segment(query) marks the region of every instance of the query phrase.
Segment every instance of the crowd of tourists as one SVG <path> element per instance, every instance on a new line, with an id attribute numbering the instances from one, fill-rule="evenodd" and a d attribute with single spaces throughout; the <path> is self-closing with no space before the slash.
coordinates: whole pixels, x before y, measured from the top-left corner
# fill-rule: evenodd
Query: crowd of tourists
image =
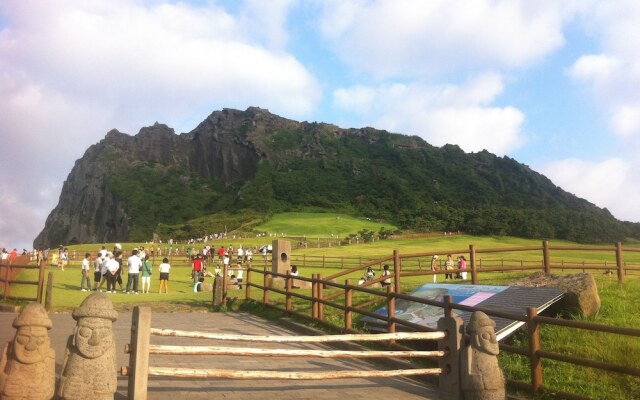
<path id="1" fill-rule="evenodd" d="M 116 244 L 110 252 L 104 245 L 95 255 L 87 252 L 81 262 L 81 291 L 105 291 L 109 293 L 121 292 L 127 294 L 150 293 L 151 287 L 151 277 L 154 271 L 152 259 L 153 253 L 143 247 L 134 248 L 128 257 L 125 256 L 120 244 Z M 194 291 L 201 291 L 206 277 L 222 276 L 225 270 L 230 282 L 242 290 L 243 276 L 245 268 L 245 263 L 250 263 L 253 259 L 254 252 L 263 252 L 257 248 L 225 246 L 221 246 L 217 249 L 207 245 L 198 250 L 194 247 L 189 247 L 186 252 L 186 256 L 191 266 L 191 276 L 194 286 Z M 171 268 L 168 257 L 164 257 L 156 269 L 159 275 L 159 286 L 158 293 L 168 293 L 169 275 Z M 67 248 L 62 247 L 56 252 L 47 251 L 39 256 L 46 260 L 55 254 L 56 264 L 62 272 L 69 261 L 69 253 Z M 207 265 L 213 266 L 212 271 L 208 270 Z"/>

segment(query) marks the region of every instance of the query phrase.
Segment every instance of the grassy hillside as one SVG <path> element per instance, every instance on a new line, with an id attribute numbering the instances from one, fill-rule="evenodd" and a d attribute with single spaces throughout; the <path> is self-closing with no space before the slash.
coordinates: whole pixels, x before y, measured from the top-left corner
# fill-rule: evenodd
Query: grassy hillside
<path id="1" fill-rule="evenodd" d="M 286 234 L 289 236 L 326 236 L 333 235 L 337 237 L 344 237 L 351 233 L 356 233 L 364 229 L 377 232 L 382 228 L 389 230 L 395 230 L 398 228 L 390 224 L 379 223 L 366 219 L 353 217 L 345 214 L 323 213 L 288 212 L 273 215 L 268 221 L 255 227 L 254 230 L 275 234 Z"/>

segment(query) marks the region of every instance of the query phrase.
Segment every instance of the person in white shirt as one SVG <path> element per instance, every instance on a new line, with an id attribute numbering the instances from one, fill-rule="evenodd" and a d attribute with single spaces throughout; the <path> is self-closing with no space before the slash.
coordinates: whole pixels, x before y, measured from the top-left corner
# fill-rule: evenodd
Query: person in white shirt
<path id="1" fill-rule="evenodd" d="M 86 253 L 81 266 L 81 271 L 82 275 L 81 280 L 81 291 L 87 291 L 91 289 L 90 268 L 90 259 L 91 255 L 90 253 Z M 86 283 L 86 288 L 84 287 Z"/>
<path id="2" fill-rule="evenodd" d="M 241 268 L 239 268 L 236 273 L 236 277 L 239 290 L 240 289 L 242 289 L 243 275 L 243 269 Z"/>
<path id="3" fill-rule="evenodd" d="M 169 273 L 171 266 L 170 266 L 168 258 L 165 257 L 163 260 L 163 263 L 159 265 L 160 281 L 159 294 L 160 292 L 161 294 L 164 287 L 165 293 L 168 293 L 168 287 Z"/>
<path id="4" fill-rule="evenodd" d="M 126 293 L 130 293 L 131 289 L 135 294 L 138 294 L 138 285 L 140 268 L 142 263 L 141 259 L 138 256 L 138 250 L 134 249 L 131 256 L 127 259 L 128 269 L 128 276 L 126 288 Z"/>
<path id="5" fill-rule="evenodd" d="M 113 253 L 109 252 L 107 256 L 108 257 L 106 263 L 105 263 L 107 271 L 106 275 L 107 279 L 107 293 L 116 293 L 115 286 L 116 282 L 117 272 L 120 266 L 118 262 L 115 259 Z"/>
<path id="6" fill-rule="evenodd" d="M 242 246 L 240 246 L 237 251 L 237 260 L 238 264 L 242 264 L 244 260 L 244 250 Z"/>
<path id="7" fill-rule="evenodd" d="M 98 287 L 99 283 L 104 283 L 105 278 L 101 272 L 102 269 L 103 259 L 99 252 L 98 254 L 94 260 L 94 285 L 93 289 L 94 291 L 98 291 Z"/>

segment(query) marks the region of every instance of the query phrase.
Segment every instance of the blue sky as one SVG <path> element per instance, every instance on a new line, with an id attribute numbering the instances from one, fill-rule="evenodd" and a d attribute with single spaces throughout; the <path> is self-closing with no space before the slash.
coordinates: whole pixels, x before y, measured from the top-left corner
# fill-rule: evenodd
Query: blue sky
<path id="1" fill-rule="evenodd" d="M 420 136 L 432 145 L 457 144 L 466 152 L 488 151 L 513 158 L 542 173 L 564 189 L 609 210 L 619 219 L 640 222 L 640 179 L 637 175 L 640 128 L 640 3 L 636 1 L 522 1 L 477 0 L 462 2 L 439 0 L 249 0 L 241 1 L 87 0 L 5 0 L 0 3 L 0 127 L 3 155 L 0 159 L 0 178 L 4 184 L 0 199 L 0 246 L 28 248 L 57 202 L 63 183 L 77 158 L 114 128 L 133 135 L 157 121 L 167 124 L 179 133 L 189 131 L 216 109 L 258 106 L 289 119 L 332 123 L 345 128 L 370 126 L 398 133 Z"/>

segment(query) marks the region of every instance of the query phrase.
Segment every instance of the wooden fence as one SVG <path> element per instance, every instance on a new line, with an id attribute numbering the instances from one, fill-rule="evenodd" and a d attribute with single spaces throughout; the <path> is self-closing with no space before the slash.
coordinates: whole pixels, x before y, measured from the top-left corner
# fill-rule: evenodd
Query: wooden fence
<path id="1" fill-rule="evenodd" d="M 29 255 L 15 257 L 14 260 L 0 265 L 0 281 L 3 289 L 2 300 L 6 302 L 7 300 L 31 302 L 36 302 L 41 303 L 43 296 L 45 264 L 41 262 L 37 265 L 29 264 Z M 11 295 L 11 291 L 12 285 L 26 285 L 34 287 L 34 291 L 33 296 L 29 297 Z M 18 274 L 23 270 L 38 270 L 38 276 L 37 280 L 18 279 Z"/>
<path id="2" fill-rule="evenodd" d="M 493 249 L 478 249 L 471 245 L 467 249 L 409 254 L 400 254 L 397 250 L 389 257 L 369 261 L 361 265 L 323 278 L 319 273 L 308 277 L 296 276 L 295 280 L 310 282 L 311 292 L 294 290 L 289 272 L 282 274 L 258 268 L 248 268 L 245 283 L 246 299 L 252 300 L 252 289 L 259 289 L 262 293 L 260 303 L 277 308 L 289 314 L 312 320 L 320 324 L 349 333 L 354 331 L 353 322 L 354 313 L 381 321 L 386 324 L 388 333 L 395 333 L 398 325 L 406 329 L 418 331 L 430 331 L 427 327 L 395 318 L 395 300 L 401 299 L 443 308 L 443 315 L 451 315 L 453 310 L 470 311 L 480 310 L 490 316 L 524 322 L 528 329 L 528 347 L 524 348 L 500 343 L 500 350 L 527 357 L 531 373 L 529 382 L 509 380 L 510 385 L 536 393 L 552 393 L 552 389 L 544 386 L 542 360 L 548 359 L 640 378 L 640 368 L 603 361 L 583 358 L 568 354 L 560 354 L 544 350 L 541 345 L 540 328 L 545 325 L 553 325 L 595 332 L 601 332 L 634 338 L 640 337 L 640 329 L 625 328 L 592 323 L 539 316 L 536 308 L 524 309 L 522 315 L 450 303 L 450 298 L 442 302 L 420 298 L 401 293 L 401 277 L 461 272 L 457 270 L 432 272 L 417 270 L 402 272 L 406 263 L 413 258 L 431 256 L 435 254 L 468 254 L 472 284 L 478 284 L 481 273 L 504 271 L 543 271 L 550 273 L 559 269 L 563 270 L 600 271 L 615 270 L 619 283 L 623 282 L 628 271 L 640 271 L 638 265 L 626 265 L 623 260 L 623 252 L 640 252 L 638 248 L 623 248 L 619 242 L 614 246 L 552 246 L 546 241 L 539 246 Z M 373 287 L 385 278 L 380 277 L 361 285 L 353 285 L 349 279 L 337 284 L 337 279 L 351 273 L 382 263 L 393 264 L 392 285 L 382 290 Z M 540 251 L 542 256 L 540 264 L 519 262 L 515 265 L 487 265 L 480 267 L 477 263 L 477 254 L 485 253 L 516 252 L 520 251 Z M 611 252 L 614 261 L 598 263 L 552 263 L 551 251 L 562 251 L 599 252 Z M 342 311 L 343 315 L 341 326 L 324 318 L 324 307 L 329 307 Z M 307 304 L 308 313 L 303 313 L 293 308 L 293 298 Z M 555 392 L 555 397 L 571 399 L 587 399 L 576 394 Z M 383 303 L 390 312 L 386 316 L 370 311 L 373 304 L 377 309 Z M 284 304 L 275 304 L 270 301 L 270 292 L 284 296 Z M 368 295 L 368 299 L 355 306 L 353 301 L 355 293 Z M 283 280 L 282 289 L 273 285 L 274 280 Z"/>
<path id="3" fill-rule="evenodd" d="M 385 334 L 357 334 L 314 336 L 262 336 L 236 335 L 151 328 L 151 309 L 147 307 L 135 307 L 133 312 L 131 341 L 124 349 L 130 356 L 129 365 L 121 368 L 121 374 L 128 377 L 128 399 L 147 400 L 148 376 L 188 378 L 259 379 L 268 380 L 317 380 L 351 378 L 372 378 L 426 375 L 439 375 L 440 390 L 444 392 L 458 390 L 458 359 L 463 340 L 461 320 L 457 318 L 442 318 L 439 322 L 439 331 Z M 203 355 L 216 356 L 223 355 L 230 356 L 263 357 L 350 358 L 354 359 L 367 358 L 407 358 L 422 357 L 438 360 L 438 368 L 420 368 L 389 370 L 352 370 L 317 372 L 277 371 L 270 370 L 258 371 L 150 366 L 150 355 L 173 355 L 192 356 Z M 424 340 L 435 340 L 438 344 L 438 351 L 415 350 L 393 351 L 365 350 L 361 351 L 292 349 L 288 348 L 274 349 L 210 346 L 182 346 L 154 345 L 150 342 L 153 335 L 160 336 L 183 337 L 238 343 L 254 342 L 271 343 L 321 343 L 371 341 Z"/>

